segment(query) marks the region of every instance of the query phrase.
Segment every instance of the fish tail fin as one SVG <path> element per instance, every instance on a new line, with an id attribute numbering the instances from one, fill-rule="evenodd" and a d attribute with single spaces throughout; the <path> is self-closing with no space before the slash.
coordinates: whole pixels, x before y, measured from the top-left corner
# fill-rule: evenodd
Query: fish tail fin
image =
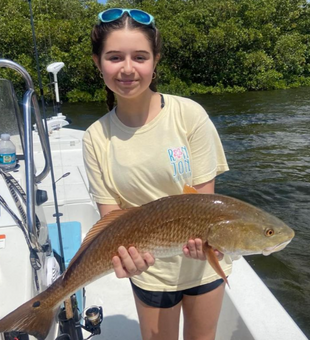
<path id="1" fill-rule="evenodd" d="M 219 261 L 215 253 L 213 248 L 206 243 L 204 246 L 204 250 L 207 256 L 208 261 L 214 270 L 224 281 L 228 286 L 230 289 L 230 286 L 226 276 L 219 263 Z"/>
<path id="2" fill-rule="evenodd" d="M 28 301 L 6 316 L 0 320 L 0 332 L 8 332 L 15 331 L 27 333 L 32 335 L 41 340 L 45 339 L 51 327 L 55 315 L 57 310 L 56 307 L 58 306 L 51 306 L 48 300 L 49 295 L 48 291 L 45 291 Z"/>

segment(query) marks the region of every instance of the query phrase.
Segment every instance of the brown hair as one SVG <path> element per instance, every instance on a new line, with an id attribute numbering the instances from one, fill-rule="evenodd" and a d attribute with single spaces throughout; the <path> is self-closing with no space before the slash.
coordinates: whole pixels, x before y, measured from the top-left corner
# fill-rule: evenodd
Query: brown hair
<path id="1" fill-rule="evenodd" d="M 124 15 L 119 19 L 109 23 L 104 23 L 100 22 L 94 26 L 91 33 L 92 51 L 93 55 L 97 55 L 100 58 L 106 40 L 108 36 L 112 31 L 117 30 L 124 29 L 126 26 L 130 29 L 136 29 L 141 31 L 146 37 L 150 43 L 152 50 L 154 58 L 161 53 L 162 40 L 159 31 L 155 27 L 148 25 L 144 25 L 137 22 L 130 17 L 128 13 L 124 13 Z M 107 97 L 107 103 L 109 110 L 112 110 L 115 104 L 115 97 L 113 92 L 106 85 Z M 154 78 L 149 86 L 152 91 L 157 91 L 156 85 L 157 81 Z M 155 70 L 156 73 L 156 67 Z"/>

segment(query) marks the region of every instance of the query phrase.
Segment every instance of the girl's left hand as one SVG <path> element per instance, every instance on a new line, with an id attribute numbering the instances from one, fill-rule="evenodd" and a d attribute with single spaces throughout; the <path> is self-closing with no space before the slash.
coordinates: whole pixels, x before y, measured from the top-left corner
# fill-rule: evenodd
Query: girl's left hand
<path id="1" fill-rule="evenodd" d="M 207 257 L 203 249 L 203 243 L 201 239 L 195 238 L 197 239 L 192 239 L 188 241 L 186 245 L 183 246 L 183 252 L 186 257 L 189 258 L 197 259 L 202 260 L 207 260 Z M 215 253 L 219 260 L 219 261 L 223 259 L 223 254 L 221 253 L 217 250 L 215 250 Z"/>
<path id="2" fill-rule="evenodd" d="M 114 256 L 112 259 L 112 262 L 115 273 L 118 278 L 129 278 L 135 275 L 139 275 L 146 270 L 151 266 L 154 265 L 155 259 L 150 253 L 146 253 L 140 254 L 135 247 L 131 247 L 127 250 L 125 247 L 121 246 L 118 249 L 118 256 Z"/>

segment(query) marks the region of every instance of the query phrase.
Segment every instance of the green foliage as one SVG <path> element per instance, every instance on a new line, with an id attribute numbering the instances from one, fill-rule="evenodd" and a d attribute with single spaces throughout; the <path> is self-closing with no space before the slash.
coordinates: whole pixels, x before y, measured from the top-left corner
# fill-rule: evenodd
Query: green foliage
<path id="1" fill-rule="evenodd" d="M 307 45 L 303 42 L 303 38 L 300 34 L 294 33 L 292 34 L 282 35 L 278 40 L 275 45 L 274 49 L 277 68 L 279 70 L 288 77 L 291 75 L 300 75 L 304 73 L 306 64 L 306 59 Z"/>
<path id="2" fill-rule="evenodd" d="M 97 89 L 94 94 L 93 99 L 93 101 L 101 102 L 105 102 L 107 99 L 107 95 L 105 90 L 101 89 Z"/>
<path id="3" fill-rule="evenodd" d="M 103 6 L 94 1 L 68 0 L 64 1 L 58 0 L 31 0 L 32 7 L 41 75 L 44 89 L 51 80 L 45 66 L 53 62 L 60 61 L 65 62 L 65 68 L 58 73 L 60 92 L 63 100 L 69 99 L 68 94 L 70 93 L 70 99 L 77 98 L 88 99 L 78 91 L 89 93 L 92 99 L 97 89 L 102 85 L 102 80 L 98 77 L 98 73 L 91 58 L 90 33 L 92 27 L 96 22 L 98 12 L 102 10 Z M 10 59 L 24 66 L 33 78 L 35 84 L 38 84 L 37 74 L 30 20 L 29 6 L 28 1 L 20 0 L 0 0 L 1 4 L 0 21 L 0 57 Z M 0 77 L 4 75 L 4 71 L 0 70 Z"/>
<path id="4" fill-rule="evenodd" d="M 93 102 L 91 101 L 101 102 L 106 101 L 107 97 L 105 91 L 102 89 L 97 89 L 94 94 L 93 96 L 88 92 L 87 91 L 83 91 L 76 89 L 69 91 L 67 94 L 68 101 L 72 103 L 79 102 Z"/>
<path id="5" fill-rule="evenodd" d="M 57 61 L 64 61 L 65 67 L 58 76 L 62 100 L 79 101 L 103 101 L 107 98 L 102 83 L 91 57 L 90 32 L 99 12 L 109 7 L 117 7 L 140 8 L 153 14 L 156 20 L 156 25 L 161 32 L 164 44 L 162 58 L 158 67 L 159 91 L 188 96 L 193 94 L 233 92 L 242 92 L 246 90 L 265 90 L 310 85 L 310 49 L 309 45 L 310 7 L 306 0 L 137 0 L 108 0 L 106 5 L 98 4 L 96 0 L 31 0 L 32 4 L 40 67 L 45 90 L 51 81 L 46 69 L 47 64 Z M 0 57 L 14 60 L 24 66 L 38 85 L 37 74 L 30 22 L 29 3 L 23 0 L 0 0 Z M 0 77 L 9 77 L 19 84 L 18 89 L 22 90 L 23 85 L 17 75 L 7 70 L 0 70 Z"/>
<path id="6" fill-rule="evenodd" d="M 91 102 L 92 100 L 92 96 L 88 92 L 79 90 L 78 89 L 74 89 L 74 90 L 68 92 L 67 95 L 69 102 L 73 103 L 78 102 Z"/>

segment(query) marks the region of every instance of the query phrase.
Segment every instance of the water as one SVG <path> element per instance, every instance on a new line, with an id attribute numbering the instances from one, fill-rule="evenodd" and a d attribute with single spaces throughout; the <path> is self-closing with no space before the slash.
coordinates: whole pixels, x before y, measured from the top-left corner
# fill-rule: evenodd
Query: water
<path id="1" fill-rule="evenodd" d="M 230 168 L 229 172 L 221 175 L 217 181 L 217 192 L 239 198 L 263 209 L 279 217 L 296 231 L 296 236 L 286 249 L 267 257 L 261 256 L 246 257 L 248 261 L 269 288 L 309 338 L 310 336 L 310 267 L 309 263 L 310 255 L 310 227 L 309 223 L 310 201 L 310 88 L 303 88 L 281 91 L 248 93 L 233 95 L 211 96 L 207 95 L 192 97 L 204 106 L 218 130 L 224 146 Z M 72 127 L 82 129 L 86 128 L 103 114 L 106 110 L 103 104 L 65 104 L 63 108 L 63 113 L 68 115 L 73 121 Z"/>
<path id="2" fill-rule="evenodd" d="M 310 88 L 304 88 L 285 91 L 251 93 L 213 97 L 207 96 L 194 98 L 207 109 L 220 134 L 226 153 L 231 171 L 219 178 L 217 191 L 232 196 L 245 200 L 279 217 L 296 231 L 296 237 L 285 250 L 267 257 L 261 256 L 253 256 L 246 259 L 308 337 L 310 337 L 310 271 L 309 260 L 310 251 L 309 247 L 310 235 L 309 215 L 310 207 Z"/>

